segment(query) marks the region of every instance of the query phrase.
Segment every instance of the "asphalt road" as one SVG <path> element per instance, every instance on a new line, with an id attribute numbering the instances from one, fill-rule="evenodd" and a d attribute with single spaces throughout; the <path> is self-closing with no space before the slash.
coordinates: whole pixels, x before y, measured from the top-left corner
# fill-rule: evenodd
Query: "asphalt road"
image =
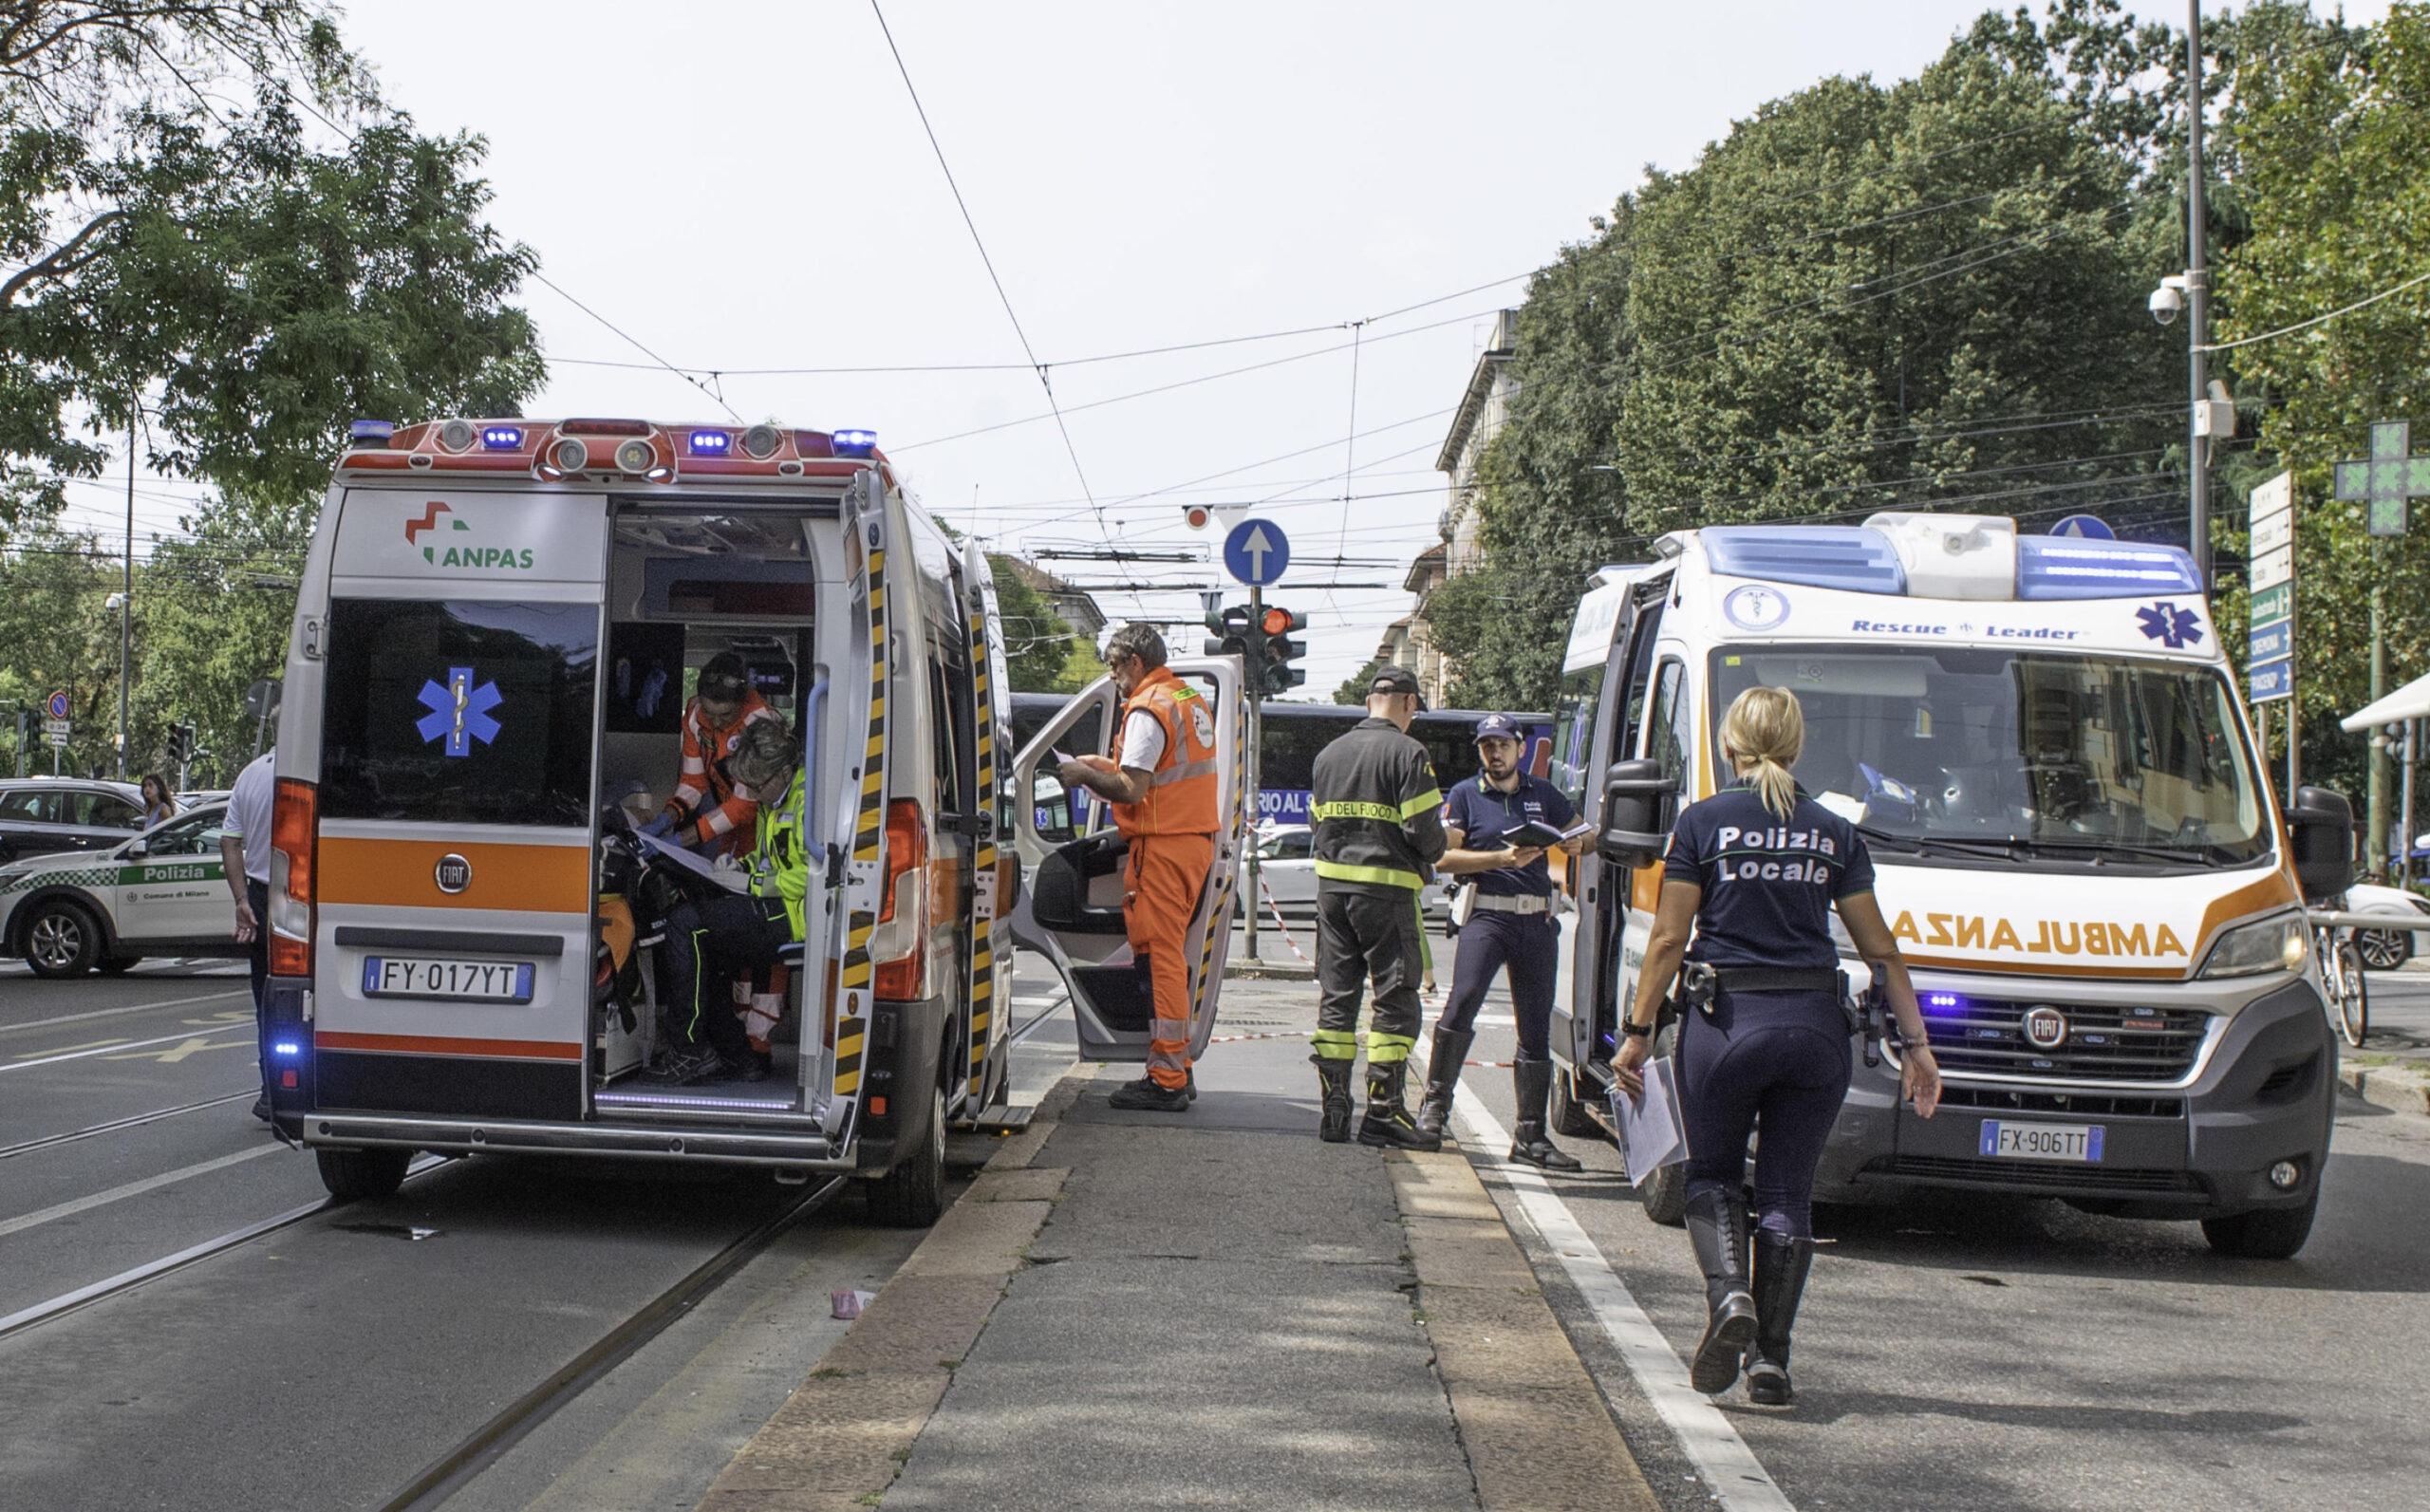
<path id="1" fill-rule="evenodd" d="M 338 1207 L 0 1342 L 0 1442 L 8 1445 L 9 1506 L 336 1509 L 379 1506 L 425 1465 L 716 1253 L 801 1196 L 763 1175 L 636 1164 L 481 1159 L 447 1162 L 411 1179 L 394 1199 Z M 0 1317 L 324 1197 L 311 1157 L 272 1143 L 252 1117 L 253 1035 L 241 966 L 149 963 L 125 976 L 49 983 L 0 965 Z M 832 1291 L 877 1289 L 920 1236 L 869 1227 L 849 1193 L 794 1229 L 678 1324 L 508 1453 L 450 1506 L 686 1507 L 846 1325 L 830 1317 Z M 1036 1097 L 1071 1061 L 1069 1014 L 1056 1013 L 1016 1052 L 1017 1096 Z M 1019 1021 L 1048 1011 L 1056 1001 L 1033 961 L 1014 1000 Z M 163 1116 L 62 1142 L 56 1137 L 150 1113 Z"/>
<path id="2" fill-rule="evenodd" d="M 2196 1225 L 2090 1217 L 2055 1203 L 1953 1198 L 1883 1210 L 1823 1209 L 1818 1228 L 1823 1241 L 1797 1333 L 1798 1406 L 1780 1411 L 1725 1398 L 1724 1414 L 1796 1508 L 2145 1509 L 2156 1506 L 2354 1509 L 2420 1507 L 2430 1458 L 2418 1415 L 2430 1385 L 2430 1122 L 2345 1098 L 2315 1231 L 2298 1259 L 2279 1263 L 2225 1260 L 2211 1253 Z M 1607 1144 L 1562 1140 L 1590 1170 L 1549 1184 L 1675 1352 L 1691 1353 L 1703 1323 L 1703 1295 L 1684 1233 L 1647 1220 Z M 1514 1222 L 1570 1332 L 1614 1404 L 1656 1488 L 1677 1508 L 1710 1505 L 1688 1462 L 1555 1254 L 1523 1221 Z M 2430 1039 L 2430 973 L 2375 976 L 2374 1025 Z M 1471 1061 L 1507 1061 L 1515 1050 L 1506 996 L 1488 999 Z M 1508 1072 L 1471 1065 L 1466 1079 L 1506 1129 L 1514 1117 Z M 1474 1155 L 1507 1213 L 1516 1206 L 1493 1148 Z"/>

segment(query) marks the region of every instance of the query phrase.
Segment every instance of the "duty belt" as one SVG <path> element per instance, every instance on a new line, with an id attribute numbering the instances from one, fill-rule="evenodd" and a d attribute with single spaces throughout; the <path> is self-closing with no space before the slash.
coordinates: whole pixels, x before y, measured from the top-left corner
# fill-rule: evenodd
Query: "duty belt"
<path id="1" fill-rule="evenodd" d="M 1780 992 L 1802 991 L 1828 992 L 1836 997 L 1842 991 L 1842 979 L 1838 967 L 1787 968 L 1725 965 L 1714 967 L 1717 987 L 1728 992 Z"/>
<path id="2" fill-rule="evenodd" d="M 1509 895 L 1481 894 L 1474 901 L 1473 907 L 1478 910 L 1527 915 L 1550 912 L 1551 903 L 1550 897 L 1529 894 Z"/>

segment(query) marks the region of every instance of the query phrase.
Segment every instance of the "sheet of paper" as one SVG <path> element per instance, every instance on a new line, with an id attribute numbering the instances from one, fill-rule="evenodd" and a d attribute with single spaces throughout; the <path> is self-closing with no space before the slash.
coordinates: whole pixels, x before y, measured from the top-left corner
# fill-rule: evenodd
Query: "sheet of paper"
<path id="1" fill-rule="evenodd" d="M 641 834 L 637 838 L 660 859 L 669 861 L 688 870 L 716 882 L 729 890 L 737 892 L 746 891 L 748 885 L 748 876 L 737 868 L 718 867 L 709 859 L 655 836 Z"/>
<path id="2" fill-rule="evenodd" d="M 1648 1061 L 1642 1068 L 1644 1090 L 1640 1097 L 1633 1098 L 1615 1085 L 1609 1093 L 1631 1185 L 1639 1186 L 1659 1168 L 1687 1160 L 1689 1152 L 1680 1111 L 1674 1058 L 1665 1056 Z"/>

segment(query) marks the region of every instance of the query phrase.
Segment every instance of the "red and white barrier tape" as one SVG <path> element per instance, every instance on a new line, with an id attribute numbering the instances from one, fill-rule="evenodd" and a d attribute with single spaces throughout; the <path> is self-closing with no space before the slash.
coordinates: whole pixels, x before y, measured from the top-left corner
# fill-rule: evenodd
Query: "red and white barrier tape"
<path id="1" fill-rule="evenodd" d="M 1258 880 L 1262 896 L 1274 921 L 1276 929 L 1294 955 L 1302 963 L 1313 967 L 1314 963 L 1306 954 L 1300 950 L 1289 931 L 1262 872 Z"/>

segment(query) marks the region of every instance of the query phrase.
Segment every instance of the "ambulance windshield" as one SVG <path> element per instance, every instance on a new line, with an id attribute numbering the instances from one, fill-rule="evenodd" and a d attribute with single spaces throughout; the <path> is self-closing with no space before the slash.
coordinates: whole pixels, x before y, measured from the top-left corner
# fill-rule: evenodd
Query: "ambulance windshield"
<path id="1" fill-rule="evenodd" d="M 2268 851 L 2265 812 L 2225 681 L 2215 668 L 2118 658 L 1917 645 L 1725 648 L 1713 653 L 1714 725 L 1740 690 L 1761 683 L 1793 690 L 1804 711 L 1807 737 L 1795 775 L 1815 800 L 1863 827 L 1880 852 L 1964 853 L 2088 864 L 2227 864 L 2256 859 Z"/>

